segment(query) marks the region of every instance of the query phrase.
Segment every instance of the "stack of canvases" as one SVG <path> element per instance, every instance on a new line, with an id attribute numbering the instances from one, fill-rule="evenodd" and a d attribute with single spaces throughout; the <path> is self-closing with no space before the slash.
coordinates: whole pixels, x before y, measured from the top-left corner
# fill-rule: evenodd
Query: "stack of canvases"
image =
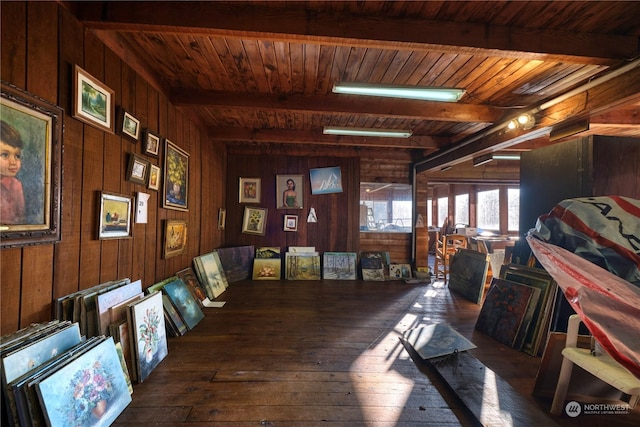
<path id="1" fill-rule="evenodd" d="M 2 425 L 46 425 L 55 426 L 111 424 L 131 401 L 132 390 L 123 357 L 112 338 L 102 336 L 83 339 L 78 323 L 54 321 L 48 323 L 32 325 L 0 339 L 0 356 L 2 363 Z"/>
<path id="2" fill-rule="evenodd" d="M 360 260 L 362 276 L 363 280 L 368 281 L 385 281 L 390 275 L 390 256 L 389 252 L 364 251 L 360 253 Z"/>
<path id="3" fill-rule="evenodd" d="M 516 264 L 502 265 L 499 277 L 492 278 L 491 283 L 477 320 L 476 329 L 513 348 L 524 351 L 533 356 L 538 356 L 542 354 L 550 325 L 557 288 L 557 284 L 545 270 Z"/>
<path id="4" fill-rule="evenodd" d="M 202 301 L 196 296 L 202 294 L 201 288 L 194 280 L 189 280 L 188 286 L 182 278 L 176 275 L 155 284 L 147 288 L 146 292 L 150 295 L 154 293 L 159 293 L 160 297 L 156 297 L 161 308 L 160 313 L 164 312 L 165 324 L 170 335 L 175 337 L 184 335 L 187 331 L 191 330 L 204 318 L 204 314 L 202 310 Z M 193 273 L 189 269 L 178 272 L 185 278 L 192 279 Z"/>

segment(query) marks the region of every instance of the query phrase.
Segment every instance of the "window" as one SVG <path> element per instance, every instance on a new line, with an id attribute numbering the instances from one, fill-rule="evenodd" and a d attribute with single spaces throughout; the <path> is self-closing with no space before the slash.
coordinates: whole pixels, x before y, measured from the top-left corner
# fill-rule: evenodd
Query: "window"
<path id="1" fill-rule="evenodd" d="M 508 231 L 519 231 L 519 212 L 520 192 L 519 188 L 508 188 L 507 192 L 508 194 Z"/>
<path id="2" fill-rule="evenodd" d="M 433 224 L 433 200 L 431 199 L 427 199 L 427 224 L 428 226 L 432 226 Z"/>
<path id="3" fill-rule="evenodd" d="M 448 197 L 437 198 L 437 215 L 438 217 L 436 226 L 441 228 L 447 218 L 448 212 Z"/>
<path id="4" fill-rule="evenodd" d="M 403 184 L 381 183 L 361 183 L 360 188 L 360 201 L 361 209 L 367 210 L 360 217 L 360 231 L 387 232 L 398 232 L 411 233 L 413 230 L 413 212 L 412 189 L 411 185 Z"/>
<path id="5" fill-rule="evenodd" d="M 455 195 L 455 222 L 454 226 L 457 228 L 470 225 L 469 218 L 469 193 L 465 194 Z"/>
<path id="6" fill-rule="evenodd" d="M 500 190 L 496 189 L 495 190 L 483 191 L 478 192 L 477 211 L 477 228 L 482 230 L 499 231 L 500 225 L 499 192 Z"/>

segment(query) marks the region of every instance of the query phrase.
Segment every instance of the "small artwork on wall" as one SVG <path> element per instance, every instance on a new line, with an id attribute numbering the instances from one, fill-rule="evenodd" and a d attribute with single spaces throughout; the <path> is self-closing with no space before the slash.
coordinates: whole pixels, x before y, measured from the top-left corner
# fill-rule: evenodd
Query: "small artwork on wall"
<path id="1" fill-rule="evenodd" d="M 144 154 L 149 155 L 154 157 L 158 157 L 159 153 L 160 141 L 160 137 L 150 130 L 146 129 L 144 133 L 143 139 L 144 145 Z"/>
<path id="2" fill-rule="evenodd" d="M 303 175 L 276 175 L 276 206 L 280 209 L 303 209 L 303 200 L 304 186 Z"/>
<path id="3" fill-rule="evenodd" d="M 296 215 L 285 215 L 284 218 L 284 231 L 297 231 L 298 223 L 298 216 Z"/>
<path id="4" fill-rule="evenodd" d="M 140 132 L 140 121 L 131 114 L 124 109 L 120 108 L 119 115 L 119 130 L 122 135 L 124 135 L 137 142 L 139 138 Z"/>
<path id="5" fill-rule="evenodd" d="M 341 169 L 338 165 L 337 167 L 333 167 L 310 169 L 311 194 L 321 194 L 340 193 L 343 191 L 342 184 Z"/>
<path id="6" fill-rule="evenodd" d="M 260 203 L 261 193 L 261 178 L 242 178 L 242 176 L 239 180 L 239 203 Z"/>

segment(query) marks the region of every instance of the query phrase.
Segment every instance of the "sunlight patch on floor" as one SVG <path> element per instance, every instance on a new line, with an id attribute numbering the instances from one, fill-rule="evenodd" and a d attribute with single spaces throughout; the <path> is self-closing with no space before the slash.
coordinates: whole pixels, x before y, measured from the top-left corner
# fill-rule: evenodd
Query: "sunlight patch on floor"
<path id="1" fill-rule="evenodd" d="M 413 327 L 421 321 L 420 317 L 410 313 L 405 313 L 388 332 L 376 339 L 370 348 L 361 354 L 351 365 L 350 378 L 366 422 L 377 423 L 381 422 L 395 425 L 402 413 L 402 409 L 405 405 L 414 389 L 415 383 L 413 379 L 405 376 L 395 369 L 394 364 L 398 361 L 404 361 L 410 358 L 409 354 L 405 351 L 400 339 L 404 331 Z M 381 388 L 386 391 L 393 389 L 393 398 L 385 400 L 384 419 L 380 419 L 381 414 L 379 396 L 375 391 Z M 367 364 L 371 365 L 372 356 L 381 363 L 377 367 L 376 372 L 369 373 L 365 371 Z M 376 356 L 381 355 L 385 355 L 384 360 Z"/>
<path id="2" fill-rule="evenodd" d="M 500 411 L 499 420 L 496 420 L 496 408 L 500 408 L 500 401 L 497 387 L 496 374 L 492 371 L 486 368 L 483 389 L 483 401 L 480 413 L 480 422 L 484 425 L 498 425 L 495 423 L 499 421 L 499 425 L 506 427 L 513 426 L 513 420 L 511 414 L 505 411 Z"/>

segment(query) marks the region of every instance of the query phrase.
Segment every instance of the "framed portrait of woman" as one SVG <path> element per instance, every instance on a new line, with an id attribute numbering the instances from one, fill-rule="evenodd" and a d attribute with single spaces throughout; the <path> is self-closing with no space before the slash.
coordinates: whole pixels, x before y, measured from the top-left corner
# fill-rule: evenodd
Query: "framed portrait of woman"
<path id="1" fill-rule="evenodd" d="M 20 246 L 56 242 L 61 240 L 61 206 L 62 166 L 61 161 L 62 149 L 63 109 L 21 89 L 3 81 L 1 85 L 0 112 L 1 131 L 0 148 L 0 178 L 2 182 L 0 193 L 0 247 Z"/>
<path id="2" fill-rule="evenodd" d="M 277 209 L 303 209 L 304 179 L 304 175 L 276 175 L 276 203 Z"/>

